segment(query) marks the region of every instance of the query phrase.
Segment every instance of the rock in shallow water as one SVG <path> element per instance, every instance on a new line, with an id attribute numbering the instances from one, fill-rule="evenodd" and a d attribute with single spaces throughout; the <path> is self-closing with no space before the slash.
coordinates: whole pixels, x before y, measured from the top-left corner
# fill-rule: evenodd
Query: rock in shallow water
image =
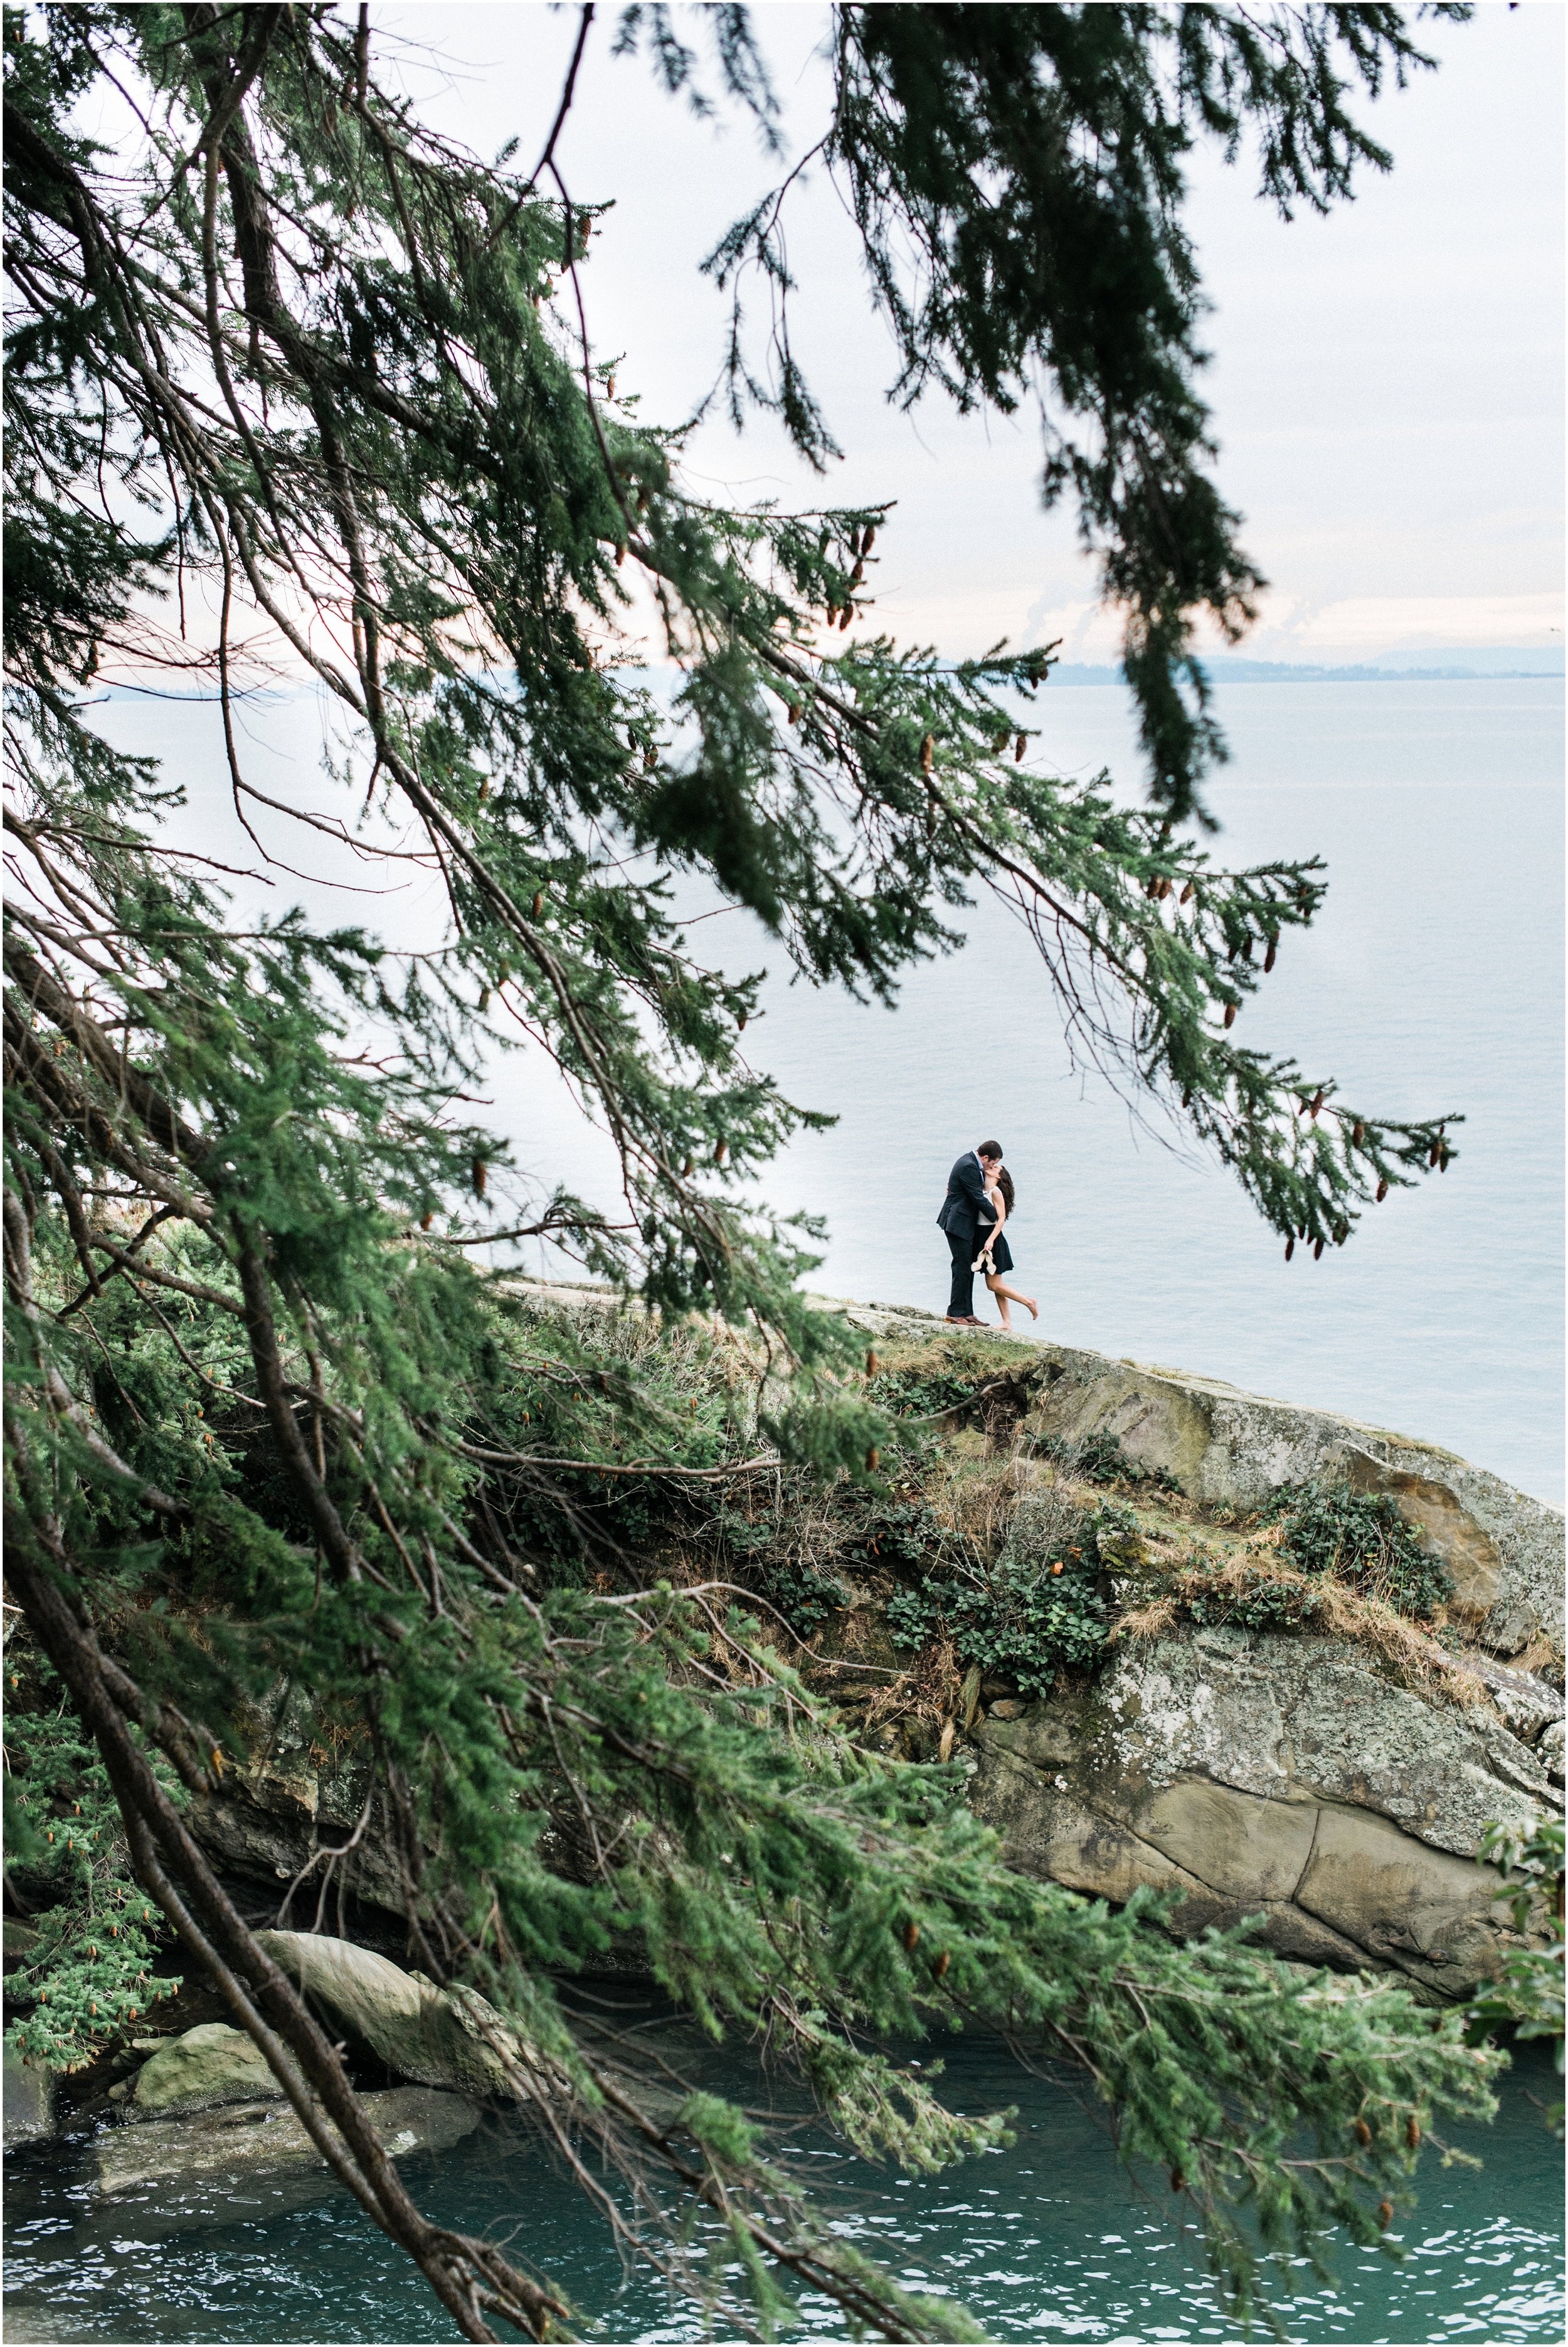
<path id="1" fill-rule="evenodd" d="M 473 1991 L 461 1987 L 442 1991 L 422 1974 L 407 1973 L 373 1952 L 328 1935 L 263 1930 L 256 1935 L 259 1943 L 308 1999 L 323 2007 L 335 2024 L 402 2075 L 429 2086 L 511 2100 L 525 2087 L 529 2067 L 519 2042 L 497 2012 Z"/>
<path id="2" fill-rule="evenodd" d="M 330 2172 L 302 2125 L 286 2103 L 254 2101 L 224 2106 L 179 2120 L 106 2129 L 97 2148 L 98 2190 L 108 2197 L 155 2183 L 177 2194 L 187 2187 L 272 2168 L 301 2166 Z M 460 2096 L 419 2087 L 402 2087 L 360 2097 L 380 2141 L 394 2158 L 416 2150 L 446 2150 L 472 2131 L 479 2119 L 476 2106 Z"/>
<path id="3" fill-rule="evenodd" d="M 259 2048 L 245 2032 L 220 2023 L 194 2027 L 160 2045 L 138 2072 L 130 2099 L 132 2113 L 138 2117 L 157 2117 L 205 2109 L 227 2103 L 282 2097 L 282 2091 Z"/>
<path id="4" fill-rule="evenodd" d="M 47 2137 L 54 2130 L 53 2105 L 54 2077 L 49 2071 L 26 2063 L 13 2045 L 6 2045 L 4 2049 L 4 2141 L 6 2147 Z"/>

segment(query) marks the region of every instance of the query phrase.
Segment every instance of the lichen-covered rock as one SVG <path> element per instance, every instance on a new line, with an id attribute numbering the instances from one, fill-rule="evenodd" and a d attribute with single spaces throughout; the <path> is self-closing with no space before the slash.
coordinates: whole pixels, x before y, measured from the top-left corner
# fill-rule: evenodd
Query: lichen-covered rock
<path id="1" fill-rule="evenodd" d="M 177 2125 L 165 2123 L 105 2130 L 97 2146 L 97 2188 L 105 2196 L 118 2196 L 154 2183 L 178 2193 L 195 2184 L 274 2168 L 313 2167 L 331 2176 L 311 2136 L 287 2104 L 253 2101 L 205 2113 Z M 407 2087 L 367 2094 L 361 2098 L 372 2126 L 388 2154 L 395 2158 L 418 2149 L 445 2150 L 473 2130 L 479 2116 L 474 2105 L 453 2094 Z"/>
<path id="2" fill-rule="evenodd" d="M 1043 1374 L 1027 1430 L 1072 1446 L 1096 1434 L 1112 1435 L 1138 1465 L 1170 1474 L 1188 1496 L 1208 1506 L 1250 1512 L 1283 1484 L 1346 1478 L 1358 1490 L 1388 1491 L 1455 1581 L 1455 1614 L 1493 1653 L 1514 1655 L 1542 1636 L 1562 1652 L 1564 1537 L 1563 1514 L 1440 1448 L 1345 1417 L 1248 1393 L 1217 1378 L 1108 1357 L 1014 1330 L 1014 1338 L 1043 1354 Z M 868 1336 L 927 1338 L 940 1329 L 934 1317 L 888 1307 L 851 1305 L 838 1307 Z"/>
<path id="3" fill-rule="evenodd" d="M 477 2096 L 512 2098 L 535 2087 L 533 2066 L 522 2044 L 494 2007 L 474 1991 L 462 1987 L 443 1991 L 418 1973 L 408 1973 L 374 1952 L 326 1935 L 262 1930 L 257 1941 L 311 2001 L 325 2010 L 334 2024 L 405 2077 L 425 2086 Z"/>
<path id="4" fill-rule="evenodd" d="M 138 2073 L 128 2107 L 135 2116 L 158 2117 L 193 2112 L 232 2102 L 282 2096 L 282 2088 L 253 2040 L 246 2033 L 224 2024 L 206 2024 L 162 2044 Z"/>
<path id="5" fill-rule="evenodd" d="M 1184 1933 L 1263 1913 L 1266 1941 L 1281 1953 L 1309 1962 L 1399 1968 L 1429 1989 L 1453 1996 L 1494 1970 L 1512 1935 L 1491 1895 L 1498 1879 L 1471 1858 L 1487 1823 L 1523 1822 L 1557 1806 L 1542 1760 L 1482 1706 L 1471 1714 L 1427 1703 L 1381 1676 L 1365 1653 L 1348 1642 L 1225 1629 L 1177 1634 L 1125 1647 L 1093 1690 L 1059 1695 L 1010 1720 L 989 1719 L 979 1730 L 975 1805 L 1003 1832 L 1009 1859 L 1021 1869 L 1121 1902 L 1143 1883 L 1174 1896 L 1173 1924 Z"/>

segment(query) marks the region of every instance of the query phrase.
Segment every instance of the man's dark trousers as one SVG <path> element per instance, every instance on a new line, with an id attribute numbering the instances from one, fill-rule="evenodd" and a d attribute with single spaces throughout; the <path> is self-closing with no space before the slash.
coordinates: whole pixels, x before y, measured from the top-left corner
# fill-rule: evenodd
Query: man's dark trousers
<path id="1" fill-rule="evenodd" d="M 973 1234 L 948 1232 L 952 1268 L 950 1300 L 948 1309 L 948 1317 L 973 1317 L 973 1261 L 978 1243 Z"/>

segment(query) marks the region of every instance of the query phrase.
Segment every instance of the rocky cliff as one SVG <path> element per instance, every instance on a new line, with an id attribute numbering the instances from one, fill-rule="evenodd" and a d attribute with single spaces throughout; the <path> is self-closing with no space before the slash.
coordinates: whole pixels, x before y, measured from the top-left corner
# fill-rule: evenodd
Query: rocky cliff
<path id="1" fill-rule="evenodd" d="M 797 1520 L 776 1528 L 778 1546 L 827 1598 L 789 1654 L 856 1734 L 909 1758 L 954 1752 L 968 1768 L 972 1799 L 1020 1868 L 1118 1902 L 1142 1884 L 1173 1895 L 1173 1925 L 1188 1932 L 1259 1913 L 1278 1952 L 1314 1963 L 1399 1970 L 1436 1996 L 1456 1995 L 1496 1966 L 1510 1934 L 1473 1853 L 1485 1826 L 1554 1811 L 1563 1780 L 1563 1515 L 1449 1453 L 1400 1434 L 1246 1393 L 1214 1379 L 1032 1340 L 957 1339 L 933 1317 L 888 1307 L 827 1304 L 875 1345 L 880 1373 L 958 1399 L 923 1418 L 922 1448 L 885 1504 L 845 1486 L 819 1504 L 809 1552 Z M 949 1644 L 916 1657 L 896 1639 L 897 1598 L 920 1586 L 924 1566 L 909 1520 L 960 1526 L 977 1556 L 1047 1553 L 1031 1523 L 1086 1522 L 1105 1498 L 1074 1462 L 1112 1456 L 1118 1540 L 1107 1553 L 1109 1645 L 1095 1667 L 1059 1671 L 1044 1694 L 963 1667 Z M 285 1922 L 343 1930 L 344 1911 L 395 1911 L 397 1881 L 369 1830 L 340 1864 L 331 1850 L 354 1839 L 361 1798 L 352 1772 L 325 1767 L 306 1729 L 276 1722 L 265 1767 L 199 1810 L 199 1829 L 225 1864 L 280 1887 L 306 1871 Z M 1218 1619 L 1201 1594 L 1262 1573 L 1300 1594 L 1255 1518 L 1282 1487 L 1315 1485 L 1386 1497 L 1449 1582 L 1447 1603 L 1419 1624 L 1348 1599 L 1278 1630 Z M 614 1331 L 615 1305 L 603 1290 L 536 1289 L 537 1307 Z M 712 1563 L 676 1548 L 649 1560 L 651 1570 L 697 1579 Z M 748 1555 L 765 1592 L 769 1532 L 763 1521 Z"/>
<path id="2" fill-rule="evenodd" d="M 1563 1516 L 1451 1454 L 1403 1435 L 1242 1391 L 1219 1380 L 1040 1342 L 1037 1399 L 1009 1438 L 1017 1451 L 1048 1445 L 1068 1459 L 1097 1437 L 1111 1437 L 1153 1487 L 1134 1511 L 1151 1544 L 1186 1541 L 1218 1560 L 1246 1543 L 1233 1529 L 1283 1486 L 1340 1481 L 1356 1491 L 1389 1494 L 1452 1583 L 1430 1644 L 1434 1669 L 1423 1684 L 1365 1641 L 1186 1624 L 1120 1639 L 1099 1677 L 974 1723 L 974 1799 L 1021 1868 L 1119 1902 L 1143 1884 L 1173 1896 L 1175 1923 L 1188 1932 L 1260 1912 L 1277 1952 L 1315 1963 L 1399 1969 L 1432 1991 L 1453 1995 L 1495 1966 L 1503 1944 L 1491 1876 L 1472 1860 L 1485 1825 L 1555 1812 L 1562 1801 Z M 929 1341 L 933 1324 L 903 1311 L 849 1307 L 854 1323 L 885 1343 Z M 1195 1508 L 1172 1507 L 1168 1486 Z"/>

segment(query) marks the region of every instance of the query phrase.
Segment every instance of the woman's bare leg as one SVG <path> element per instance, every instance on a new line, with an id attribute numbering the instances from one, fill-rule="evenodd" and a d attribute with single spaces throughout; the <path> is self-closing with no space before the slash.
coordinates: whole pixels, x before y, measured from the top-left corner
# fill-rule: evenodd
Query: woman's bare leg
<path id="1" fill-rule="evenodd" d="M 1038 1306 L 1034 1299 L 1006 1285 L 999 1275 L 993 1274 L 987 1276 L 987 1287 L 997 1296 L 1004 1327 L 1012 1326 L 1008 1312 L 1008 1299 L 1021 1304 L 1029 1309 L 1033 1319 L 1038 1319 Z"/>
<path id="2" fill-rule="evenodd" d="M 1014 1296 L 1015 1292 L 1007 1287 L 1000 1276 L 995 1273 L 986 1275 L 986 1286 L 998 1299 L 1001 1328 L 1010 1329 L 1012 1325 L 1009 1309 L 1009 1298 Z"/>
<path id="3" fill-rule="evenodd" d="M 1001 1326 L 1004 1329 L 1011 1327 L 1008 1299 L 1009 1293 L 999 1275 L 990 1271 L 985 1276 L 986 1286 L 998 1299 Z"/>

